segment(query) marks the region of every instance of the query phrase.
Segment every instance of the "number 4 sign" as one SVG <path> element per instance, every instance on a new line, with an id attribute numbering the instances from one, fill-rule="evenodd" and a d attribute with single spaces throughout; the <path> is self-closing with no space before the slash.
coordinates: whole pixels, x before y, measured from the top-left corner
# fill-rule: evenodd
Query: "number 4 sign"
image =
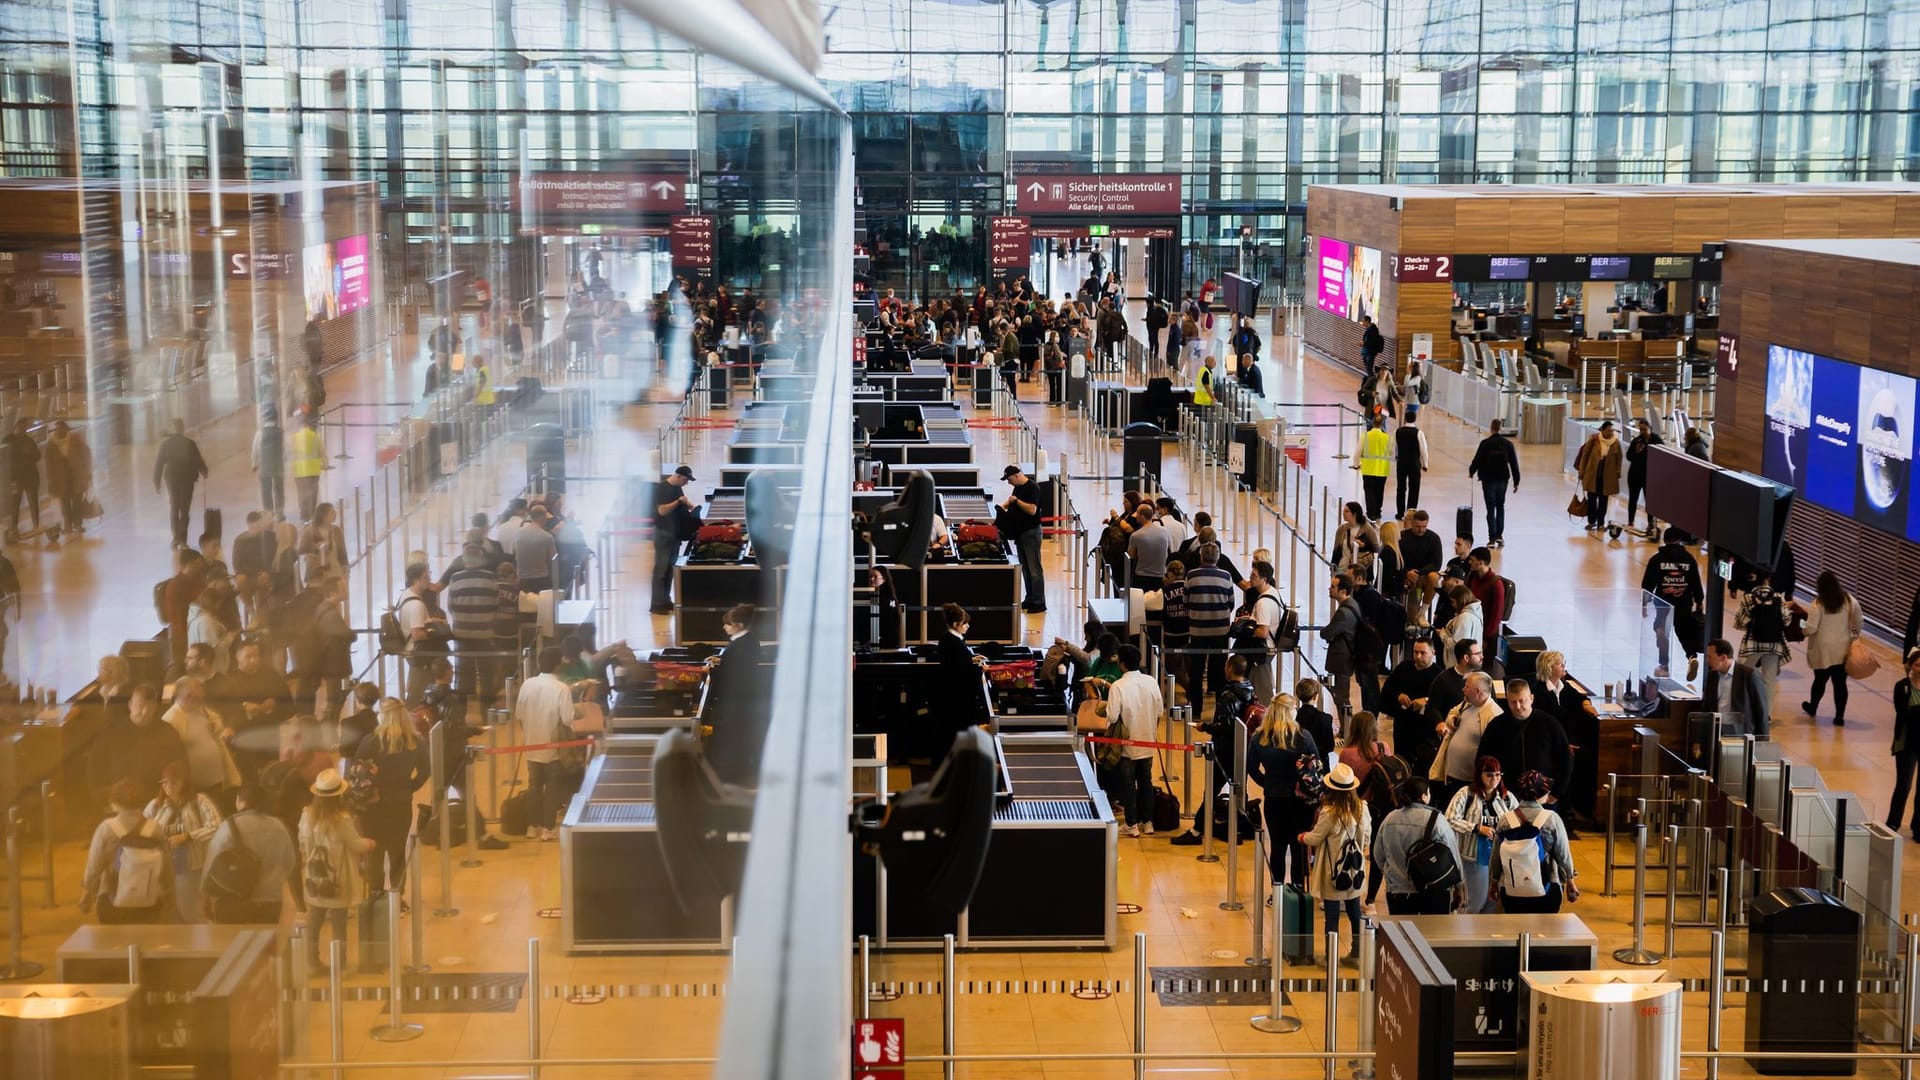
<path id="1" fill-rule="evenodd" d="M 894 1071 L 903 1069 L 905 1062 L 905 1023 L 903 1019 L 871 1019 L 856 1021 L 853 1027 L 852 1054 L 855 1080 L 896 1080 L 901 1074 Z"/>

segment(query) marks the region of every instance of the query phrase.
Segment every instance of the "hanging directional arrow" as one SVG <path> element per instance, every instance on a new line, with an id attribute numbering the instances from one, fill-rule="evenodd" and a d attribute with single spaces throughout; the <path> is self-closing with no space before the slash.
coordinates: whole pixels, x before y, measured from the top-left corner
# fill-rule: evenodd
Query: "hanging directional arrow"
<path id="1" fill-rule="evenodd" d="M 652 184 L 651 189 L 659 199 L 664 200 L 672 196 L 678 189 L 676 185 L 668 181 L 663 180 Z"/>
<path id="2" fill-rule="evenodd" d="M 1045 190 L 1044 185 L 1036 181 L 1030 184 L 1026 189 L 1030 196 L 1037 199 Z"/>

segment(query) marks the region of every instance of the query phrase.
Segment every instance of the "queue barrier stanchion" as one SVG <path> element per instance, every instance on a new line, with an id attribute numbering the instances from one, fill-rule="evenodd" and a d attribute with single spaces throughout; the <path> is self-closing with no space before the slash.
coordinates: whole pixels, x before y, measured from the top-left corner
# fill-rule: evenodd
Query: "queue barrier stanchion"
<path id="1" fill-rule="evenodd" d="M 1244 724 L 1236 718 L 1234 730 L 1236 757 L 1228 808 L 1229 813 L 1226 864 L 1228 891 L 1227 899 L 1219 904 L 1220 909 L 1226 911 L 1241 911 L 1245 906 L 1238 900 L 1238 863 L 1239 821 L 1242 814 L 1246 776 L 1247 733 Z"/>
<path id="2" fill-rule="evenodd" d="M 956 971 L 955 960 L 955 936 L 949 932 L 943 936 L 942 955 L 941 999 L 942 1019 L 942 1052 L 946 1059 L 943 1063 L 943 1080 L 954 1080 L 955 1066 L 951 1059 L 955 1052 L 955 1000 L 957 993 L 955 986 Z"/>
<path id="3" fill-rule="evenodd" d="M 1641 821 L 1635 823 L 1635 877 L 1632 922 L 1633 942 L 1631 946 L 1615 950 L 1613 954 L 1617 962 L 1636 966 L 1650 966 L 1660 963 L 1664 957 L 1645 948 L 1645 912 L 1646 890 L 1645 884 L 1646 864 L 1647 822 Z"/>
<path id="4" fill-rule="evenodd" d="M 9 960 L 7 965 L 0 969 L 0 981 L 13 981 L 33 978 L 45 972 L 44 965 L 23 959 L 23 891 L 22 870 L 18 838 L 20 816 L 17 808 L 8 808 L 6 821 L 5 850 L 9 883 Z"/>
<path id="5" fill-rule="evenodd" d="M 1268 890 L 1275 903 L 1261 916 L 1268 922 L 1266 964 L 1269 970 L 1269 999 L 1267 1011 L 1250 1018 L 1250 1026 L 1255 1030 L 1270 1034 L 1290 1034 L 1302 1030 L 1303 1022 L 1299 1017 L 1286 1015 L 1286 1000 L 1282 975 L 1283 910 L 1285 905 L 1280 899 L 1281 889 L 1278 883 L 1270 882 Z"/>
<path id="6" fill-rule="evenodd" d="M 429 731 L 430 748 L 430 782 L 433 786 L 432 805 L 438 831 L 440 874 L 440 903 L 432 912 L 435 918 L 448 918 L 459 915 L 459 909 L 454 906 L 452 894 L 453 864 L 452 860 L 451 821 L 448 812 L 447 784 L 449 767 L 444 748 L 443 729 L 447 721 L 443 720 L 434 724 Z"/>
<path id="7" fill-rule="evenodd" d="M 420 1037 L 425 1030 L 422 1024 L 405 1020 L 402 1013 L 403 975 L 398 927 L 401 916 L 401 898 L 398 888 L 389 888 L 385 894 L 388 924 L 388 1009 L 385 1021 L 371 1029 L 370 1037 L 380 1042 L 395 1043 L 411 1041 Z"/>
<path id="8" fill-rule="evenodd" d="M 1363 915 L 1360 928 L 1359 951 L 1359 989 L 1356 1051 L 1361 1055 L 1347 1062 L 1355 1080 L 1373 1080 L 1375 1073 L 1373 1062 L 1377 1018 L 1374 982 L 1376 971 L 1375 943 L 1376 931 L 1373 916 Z"/>
<path id="9" fill-rule="evenodd" d="M 477 771 L 475 764 L 478 747 L 468 746 L 465 751 L 467 762 L 466 774 L 468 786 L 463 799 L 466 813 L 467 833 L 464 856 L 459 864 L 463 868 L 477 868 L 484 865 L 479 853 L 478 841 L 481 835 L 481 821 L 478 808 L 478 796 L 472 789 L 472 780 Z"/>
<path id="10" fill-rule="evenodd" d="M 1221 857 L 1214 852 L 1214 844 L 1215 816 L 1213 812 L 1217 788 L 1216 763 L 1210 748 L 1204 755 L 1207 765 L 1207 784 L 1201 800 L 1206 809 L 1202 827 L 1203 841 L 1203 849 L 1195 860 L 1204 863 L 1218 863 Z"/>
<path id="11" fill-rule="evenodd" d="M 871 1019 L 871 940 L 869 935 L 861 934 L 858 940 L 858 956 L 857 975 L 859 982 L 856 1018 L 862 1020 Z"/>
<path id="12" fill-rule="evenodd" d="M 1725 931 L 1717 929 L 1710 933 L 1709 981 L 1708 985 L 1707 1050 L 1714 1052 L 1721 1050 L 1721 1016 L 1724 1006 L 1725 980 Z M 1706 1080 L 1718 1080 L 1720 1059 L 1714 1056 L 1708 1059 L 1706 1065 Z M 1906 1026 L 1906 1042 L 1911 1049 L 1912 1027 L 1910 1016 Z"/>
<path id="13" fill-rule="evenodd" d="M 542 1037 L 540 999 L 540 943 L 538 937 L 530 937 L 527 942 L 528 958 L 528 970 L 523 997 L 527 1005 L 527 1023 L 528 1060 L 535 1063 L 528 1067 L 528 1080 L 539 1080 L 541 1068 L 537 1063 L 541 1057 Z"/>
<path id="14" fill-rule="evenodd" d="M 1338 1021 L 1338 993 L 1339 935 L 1336 921 L 1326 932 L 1326 963 L 1324 992 L 1325 1006 L 1324 1047 L 1328 1056 L 1324 1063 L 1324 1080 L 1335 1080 L 1335 1059 L 1333 1055 L 1337 1053 Z"/>
<path id="15" fill-rule="evenodd" d="M 1152 989 L 1149 970 L 1147 939 L 1145 932 L 1136 932 L 1134 936 L 1134 961 L 1133 1032 L 1134 1070 L 1135 1080 L 1145 1080 L 1145 1071 L 1147 998 Z"/>
<path id="16" fill-rule="evenodd" d="M 408 838 L 408 862 L 410 886 L 415 904 L 424 904 L 423 870 L 418 848 L 418 835 Z M 431 966 L 424 961 L 424 919 L 416 918 L 411 920 L 410 933 L 410 952 L 412 963 L 407 969 L 408 973 L 423 973 L 431 970 Z"/>
<path id="17" fill-rule="evenodd" d="M 1264 910 L 1264 905 L 1278 907 L 1278 901 L 1272 889 L 1270 872 L 1261 872 L 1271 864 L 1268 843 L 1268 835 L 1263 821 L 1256 830 L 1254 837 L 1254 851 L 1256 866 L 1252 899 L 1258 912 Z M 1263 940 L 1267 919 L 1264 915 L 1257 915 L 1250 920 L 1252 931 L 1252 943 L 1247 956 L 1243 958 L 1243 963 L 1249 966 L 1258 966 L 1267 962 Z"/>
<path id="18" fill-rule="evenodd" d="M 329 943 L 328 991 L 329 1003 L 330 1045 L 330 1061 L 336 1065 L 344 1062 L 344 968 L 346 960 L 345 942 L 336 936 Z M 343 1080 L 344 1070 L 336 1067 L 332 1071 L 333 1080 Z"/>
<path id="19" fill-rule="evenodd" d="M 1680 837 L 1680 825 L 1669 825 L 1667 833 L 1666 880 L 1666 903 L 1664 957 L 1676 956 L 1676 937 L 1678 918 L 1678 892 Z"/>

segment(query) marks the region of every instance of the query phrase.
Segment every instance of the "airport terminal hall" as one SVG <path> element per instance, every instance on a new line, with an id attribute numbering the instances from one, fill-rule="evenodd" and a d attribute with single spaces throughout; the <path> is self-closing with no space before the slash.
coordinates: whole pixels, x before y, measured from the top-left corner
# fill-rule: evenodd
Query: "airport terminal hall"
<path id="1" fill-rule="evenodd" d="M 1920 1056 L 1920 388 L 1920 0 L 0 0 L 0 1080 L 1698 1080 L 1827 1076 L 1914 1080 Z"/>

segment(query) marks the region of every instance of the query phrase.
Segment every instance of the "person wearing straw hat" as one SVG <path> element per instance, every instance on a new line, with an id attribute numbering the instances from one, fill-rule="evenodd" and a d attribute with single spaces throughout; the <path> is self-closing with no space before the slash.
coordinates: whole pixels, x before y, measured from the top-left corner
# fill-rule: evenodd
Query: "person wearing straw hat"
<path id="1" fill-rule="evenodd" d="M 1311 830 L 1299 834 L 1297 840 L 1310 851 L 1315 862 L 1309 880 L 1309 894 L 1322 902 L 1327 928 L 1336 930 L 1340 911 L 1345 910 L 1350 932 L 1350 945 L 1344 957 L 1345 964 L 1358 964 L 1360 899 L 1364 892 L 1368 870 L 1371 829 L 1370 812 L 1358 793 L 1359 778 L 1345 761 L 1335 764 L 1324 779 L 1324 792 Z"/>
<path id="2" fill-rule="evenodd" d="M 347 784 L 338 770 L 330 768 L 321 772 L 309 787 L 314 799 L 303 812 L 298 825 L 298 848 L 304 894 L 310 911 L 308 922 L 308 960 L 316 974 L 324 974 L 328 967 L 321 962 L 320 939 L 322 928 L 330 926 L 335 940 L 346 942 L 349 910 L 365 896 L 358 868 L 360 857 L 374 848 L 374 840 L 361 836 L 346 803 Z"/>

